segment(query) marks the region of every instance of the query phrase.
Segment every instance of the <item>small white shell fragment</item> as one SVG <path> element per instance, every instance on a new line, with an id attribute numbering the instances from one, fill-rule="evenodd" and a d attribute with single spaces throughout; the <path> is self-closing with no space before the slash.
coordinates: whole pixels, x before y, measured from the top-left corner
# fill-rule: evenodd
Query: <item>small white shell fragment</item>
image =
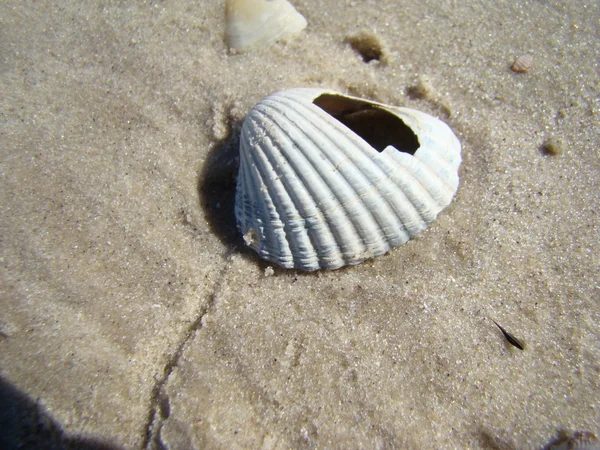
<path id="1" fill-rule="evenodd" d="M 245 51 L 270 45 L 279 39 L 287 35 L 299 32 L 307 26 L 306 19 L 286 0 L 226 0 L 225 4 L 226 34 L 226 43 L 234 51 Z"/>
<path id="2" fill-rule="evenodd" d="M 240 164 L 236 192 L 235 213 L 238 227 L 247 244 L 263 258 L 285 268 L 295 268 L 308 271 L 338 268 L 359 263 L 403 244 L 427 227 L 451 201 L 459 185 L 458 169 L 461 162 L 461 144 L 448 126 L 436 118 L 412 109 L 390 106 L 322 89 L 301 88 L 280 91 L 265 98 L 250 111 L 243 124 L 240 139 Z"/>
<path id="3" fill-rule="evenodd" d="M 534 60 L 532 55 L 528 54 L 518 57 L 511 66 L 511 70 L 517 73 L 524 73 L 528 72 L 532 70 L 534 65 Z"/>

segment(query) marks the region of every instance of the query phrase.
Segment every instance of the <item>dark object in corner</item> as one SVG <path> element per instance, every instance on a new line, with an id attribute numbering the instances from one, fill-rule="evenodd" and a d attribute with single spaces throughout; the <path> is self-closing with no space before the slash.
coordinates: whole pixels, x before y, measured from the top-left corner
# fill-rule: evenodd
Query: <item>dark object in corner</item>
<path id="1" fill-rule="evenodd" d="M 524 346 L 519 340 L 509 333 L 502 328 L 497 322 L 492 319 L 491 320 L 493 321 L 503 334 L 507 341 L 512 345 L 516 347 L 521 350 L 524 350 Z"/>

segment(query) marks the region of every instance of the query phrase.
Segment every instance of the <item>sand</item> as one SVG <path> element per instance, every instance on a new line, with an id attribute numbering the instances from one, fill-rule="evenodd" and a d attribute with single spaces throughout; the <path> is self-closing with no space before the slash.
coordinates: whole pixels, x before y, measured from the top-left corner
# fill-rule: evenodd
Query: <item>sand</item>
<path id="1" fill-rule="evenodd" d="M 600 193 L 600 32 L 598 7 L 593 2 L 361 1 L 293 1 L 309 25 L 300 35 L 246 54 L 230 54 L 224 42 L 223 4 L 219 1 L 105 2 L 42 2 L 6 0 L 0 6 L 1 59 L 0 198 L 0 447 L 5 448 L 274 448 L 542 448 L 576 431 L 600 432 Z M 463 143 L 461 183 L 455 200 L 421 236 L 384 256 L 351 268 L 309 274 L 273 268 L 245 249 L 235 231 L 232 209 L 236 164 L 235 137 L 245 113 L 264 96 L 281 88 L 303 86 L 325 87 L 395 105 L 417 108 L 446 120 Z M 521 74 L 509 69 L 518 56 L 533 55 L 533 68 Z M 527 345 L 523 351 L 509 345 L 491 318 Z"/>

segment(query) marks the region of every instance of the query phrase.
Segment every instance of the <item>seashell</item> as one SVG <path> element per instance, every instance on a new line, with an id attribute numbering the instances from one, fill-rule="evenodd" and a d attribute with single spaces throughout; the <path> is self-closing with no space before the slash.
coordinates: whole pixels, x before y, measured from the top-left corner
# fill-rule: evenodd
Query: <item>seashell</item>
<path id="1" fill-rule="evenodd" d="M 528 72 L 532 70 L 534 66 L 534 60 L 532 55 L 527 54 L 518 57 L 511 66 L 511 70 L 517 73 L 524 73 Z"/>
<path id="2" fill-rule="evenodd" d="M 306 19 L 286 0 L 226 0 L 225 6 L 226 24 L 226 43 L 232 50 L 244 51 L 269 45 L 286 35 L 298 32 L 307 26 Z"/>
<path id="3" fill-rule="evenodd" d="M 309 271 L 353 265 L 402 245 L 428 226 L 451 201 L 458 187 L 461 144 L 445 123 L 420 111 L 386 105 L 322 89 L 300 88 L 281 91 L 268 96 L 251 109 L 243 124 L 240 139 L 240 165 L 236 190 L 235 213 L 238 227 L 246 243 L 263 258 L 285 268 L 295 268 Z"/>

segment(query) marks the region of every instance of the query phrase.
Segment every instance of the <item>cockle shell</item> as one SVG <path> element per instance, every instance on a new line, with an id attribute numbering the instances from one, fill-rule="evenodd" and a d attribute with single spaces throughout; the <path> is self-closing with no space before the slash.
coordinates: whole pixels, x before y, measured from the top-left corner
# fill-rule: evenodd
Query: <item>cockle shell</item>
<path id="1" fill-rule="evenodd" d="M 298 32 L 307 26 L 306 19 L 286 0 L 226 0 L 225 4 L 226 36 L 226 42 L 231 49 L 238 51 L 244 51 L 269 45 L 286 35 Z"/>
<path id="2" fill-rule="evenodd" d="M 448 126 L 436 118 L 412 109 L 390 106 L 321 89 L 300 88 L 280 91 L 265 98 L 250 111 L 243 124 L 240 139 L 240 167 L 237 181 L 235 211 L 238 226 L 247 244 L 263 258 L 284 267 L 306 270 L 334 269 L 383 254 L 407 241 L 426 228 L 451 201 L 458 187 L 461 145 Z"/>

